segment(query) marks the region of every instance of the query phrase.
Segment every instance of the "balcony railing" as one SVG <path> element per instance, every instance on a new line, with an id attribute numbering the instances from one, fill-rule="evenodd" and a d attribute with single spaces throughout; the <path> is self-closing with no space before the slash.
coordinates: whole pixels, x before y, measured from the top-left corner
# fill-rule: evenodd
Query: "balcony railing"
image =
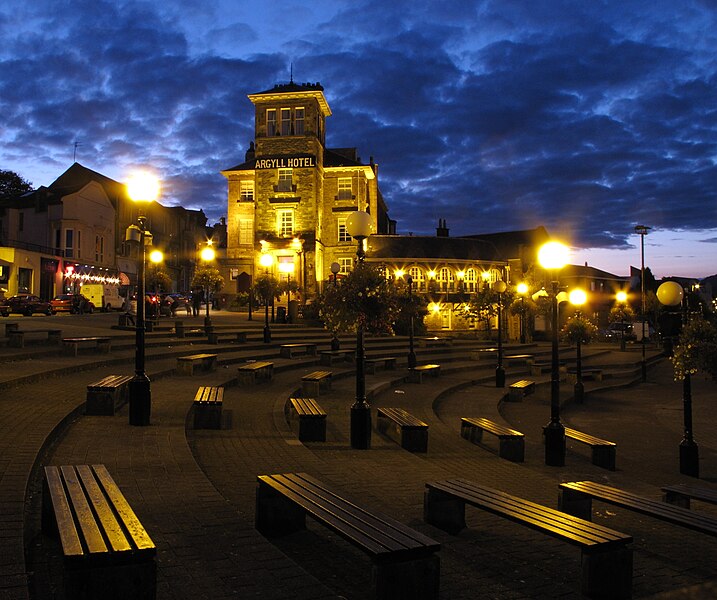
<path id="1" fill-rule="evenodd" d="M 60 249 L 35 244 L 22 241 L 0 238 L 0 246 L 11 247 L 59 257 L 64 257 L 64 251 Z"/>

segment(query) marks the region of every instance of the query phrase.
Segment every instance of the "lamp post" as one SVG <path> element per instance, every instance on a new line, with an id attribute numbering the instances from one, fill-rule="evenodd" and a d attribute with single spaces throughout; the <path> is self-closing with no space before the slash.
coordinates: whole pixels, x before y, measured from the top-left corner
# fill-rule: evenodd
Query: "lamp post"
<path id="1" fill-rule="evenodd" d="M 145 426 L 150 424 L 151 408 L 151 387 L 150 380 L 145 371 L 145 265 L 146 255 L 145 244 L 149 233 L 146 229 L 146 219 L 140 207 L 138 217 L 138 225 L 131 225 L 126 231 L 126 239 L 139 242 L 138 283 L 136 333 L 135 374 L 129 384 L 129 425 Z M 135 175 L 127 185 L 128 196 L 134 201 L 140 203 L 155 201 L 159 194 L 159 181 L 150 175 L 145 173 Z"/>
<path id="2" fill-rule="evenodd" d="M 350 427 L 351 447 L 355 449 L 369 449 L 371 441 L 371 419 L 370 406 L 366 400 L 365 389 L 365 373 L 364 368 L 363 323 L 360 318 L 357 327 L 356 352 L 356 396 L 355 401 L 351 408 Z M 371 216 L 363 211 L 355 211 L 350 214 L 346 222 L 347 233 L 357 240 L 357 268 L 362 268 L 365 259 L 364 240 L 371 234 Z"/>
<path id="3" fill-rule="evenodd" d="M 693 438 L 692 420 L 691 378 L 689 369 L 684 369 L 683 390 L 683 405 L 684 435 L 679 447 L 679 459 L 680 473 L 694 477 L 699 477 L 699 453 L 698 446 Z M 688 311 L 687 298 L 682 287 L 675 282 L 668 281 L 660 285 L 657 291 L 658 300 L 663 304 L 669 306 L 676 306 L 682 303 L 682 318 L 683 328 L 688 322 Z"/>
<path id="4" fill-rule="evenodd" d="M 269 302 L 268 291 L 264 297 L 265 305 L 265 323 L 263 331 L 263 343 L 271 343 L 271 331 L 269 323 Z M 273 256 L 267 253 L 261 255 L 260 264 L 264 267 L 267 280 L 267 290 L 268 288 L 268 283 L 269 269 L 273 263 Z"/>
<path id="5" fill-rule="evenodd" d="M 498 348 L 497 357 L 498 363 L 495 372 L 495 379 L 496 387 L 502 388 L 505 387 L 505 371 L 503 365 L 502 327 L 502 294 L 507 290 L 507 285 L 504 281 L 500 280 L 494 284 L 493 288 L 498 294 Z"/>
<path id="6" fill-rule="evenodd" d="M 552 306 L 552 341 L 551 364 L 551 421 L 544 427 L 545 445 L 545 464 L 551 466 L 563 466 L 565 461 L 565 451 L 566 447 L 564 427 L 560 421 L 560 389 L 558 343 L 558 313 L 559 271 L 567 263 L 567 248 L 561 243 L 553 241 L 545 244 L 539 249 L 538 258 L 539 264 L 547 271 L 551 272 L 551 289 L 550 298 Z"/>
<path id="7" fill-rule="evenodd" d="M 625 326 L 625 309 L 627 301 L 627 293 L 622 290 L 616 293 L 616 301 L 622 305 L 621 314 L 621 318 L 620 351 L 626 351 Z"/>
<path id="8" fill-rule="evenodd" d="M 212 329 L 212 323 L 209 310 L 210 298 L 210 283 L 208 275 L 208 271 L 205 271 L 206 275 L 205 303 L 206 307 L 206 314 L 204 324 L 206 333 L 209 334 Z M 216 255 L 212 245 L 211 239 L 207 243 L 207 245 L 201 251 L 200 255 L 206 269 L 215 258 Z"/>
<path id="9" fill-rule="evenodd" d="M 576 381 L 574 387 L 574 398 L 577 403 L 582 403 L 584 399 L 584 387 L 582 379 L 581 345 L 582 341 L 582 333 L 580 330 L 576 343 Z M 577 307 L 576 315 L 577 319 L 581 318 L 581 307 L 587 300 L 587 295 L 582 289 L 573 289 L 569 295 L 569 299 L 572 304 Z"/>
<path id="10" fill-rule="evenodd" d="M 413 277 L 408 273 L 405 278 L 408 286 L 409 307 L 410 313 L 409 336 L 409 350 L 407 358 L 408 366 L 409 370 L 415 368 L 417 363 L 414 347 L 414 310 L 412 298 Z"/>
<path id="11" fill-rule="evenodd" d="M 517 291 L 520 296 L 521 301 L 520 324 L 520 344 L 526 344 L 526 338 L 525 307 L 524 300 L 525 302 L 525 296 L 529 290 L 527 283 L 522 282 L 517 285 Z"/>
<path id="12" fill-rule="evenodd" d="M 645 290 L 645 276 L 644 253 L 644 239 L 651 227 L 643 225 L 636 225 L 634 229 L 636 234 L 640 235 L 641 243 L 641 324 L 642 329 L 641 344 L 641 376 L 642 382 L 646 382 L 647 378 L 647 372 L 645 350 L 646 303 Z"/>
<path id="13" fill-rule="evenodd" d="M 333 286 L 336 287 L 337 285 L 337 276 L 341 268 L 339 263 L 333 261 L 330 266 L 330 270 L 333 276 Z M 331 350 L 336 351 L 340 350 L 340 342 L 338 338 L 335 329 L 333 335 L 331 342 Z"/>

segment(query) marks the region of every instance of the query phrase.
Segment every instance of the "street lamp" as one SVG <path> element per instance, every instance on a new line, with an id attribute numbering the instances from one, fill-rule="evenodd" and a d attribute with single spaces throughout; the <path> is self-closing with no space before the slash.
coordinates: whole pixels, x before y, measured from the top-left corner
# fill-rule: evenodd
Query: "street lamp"
<path id="1" fill-rule="evenodd" d="M 205 325 L 205 331 L 208 335 L 212 329 L 212 324 L 209 311 L 210 297 L 210 281 L 208 275 L 208 271 L 205 271 L 206 275 L 206 284 L 205 297 L 206 313 L 204 325 Z M 209 265 L 215 258 L 216 254 L 211 244 L 213 243 L 209 240 L 206 246 L 201 251 L 200 255 L 206 269 Z"/>
<path id="2" fill-rule="evenodd" d="M 624 319 L 625 315 L 625 309 L 628 297 L 626 291 L 621 290 L 616 293 L 616 301 L 622 305 L 621 314 L 621 324 L 620 347 L 621 352 L 626 350 L 625 327 L 625 323 Z"/>
<path id="3" fill-rule="evenodd" d="M 498 351 L 497 356 L 498 362 L 495 373 L 495 379 L 496 387 L 502 388 L 505 387 L 505 371 L 502 363 L 503 359 L 502 334 L 502 294 L 507 290 L 507 285 L 504 281 L 500 280 L 494 284 L 493 288 L 498 294 Z"/>
<path id="4" fill-rule="evenodd" d="M 582 341 L 582 331 L 580 331 L 576 342 L 576 382 L 574 386 L 574 398 L 577 403 L 582 403 L 584 398 L 584 387 L 582 379 L 581 345 Z M 581 306 L 585 304 L 587 300 L 587 293 L 581 289 L 573 289 L 569 295 L 569 300 L 573 305 L 577 307 L 576 316 L 579 320 L 581 316 Z"/>
<path id="5" fill-rule="evenodd" d="M 684 369 L 683 392 L 684 437 L 680 444 L 679 453 L 680 473 L 694 477 L 699 477 L 699 453 L 698 446 L 693 438 L 692 422 L 691 378 L 689 369 Z M 664 305 L 671 306 L 676 306 L 682 303 L 682 316 L 683 328 L 688 322 L 688 313 L 687 298 L 682 287 L 675 282 L 669 281 L 660 285 L 657 291 L 658 300 Z"/>
<path id="6" fill-rule="evenodd" d="M 268 292 L 264 296 L 265 306 L 265 325 L 263 331 L 263 343 L 271 343 L 271 332 L 269 324 L 269 303 Z M 269 281 L 268 277 L 269 273 L 269 269 L 273 263 L 273 256 L 268 253 L 260 255 L 260 264 L 265 268 L 266 284 L 267 291 L 269 286 Z"/>
<path id="7" fill-rule="evenodd" d="M 552 307 L 552 336 L 551 371 L 551 420 L 544 429 L 545 443 L 545 464 L 551 466 L 563 466 L 565 461 L 565 451 L 566 447 L 564 427 L 560 421 L 560 391 L 558 341 L 558 313 L 559 271 L 567 262 L 567 248 L 559 242 L 553 241 L 541 246 L 538 253 L 538 263 L 547 271 L 551 272 L 551 291 L 550 296 Z"/>
<path id="8" fill-rule="evenodd" d="M 350 432 L 352 449 L 370 449 L 371 435 L 371 419 L 370 406 L 366 400 L 365 389 L 365 375 L 364 366 L 363 323 L 360 318 L 357 327 L 356 352 L 356 396 L 355 401 L 351 408 L 351 421 Z M 371 233 L 371 215 L 363 211 L 354 211 L 347 217 L 346 228 L 349 235 L 358 241 L 357 248 L 357 269 L 362 268 L 365 258 L 364 241 Z"/>
<path id="9" fill-rule="evenodd" d="M 520 325 L 520 344 L 526 344 L 526 338 L 525 307 L 524 301 L 525 297 L 529 290 L 527 283 L 522 282 L 517 285 L 517 291 L 520 296 L 521 302 Z"/>
<path id="10" fill-rule="evenodd" d="M 642 329 L 641 344 L 641 374 L 642 382 L 646 382 L 647 378 L 647 371 L 645 351 L 645 344 L 646 308 L 645 285 L 644 243 L 645 236 L 651 228 L 644 225 L 636 225 L 634 229 L 641 239 L 641 325 Z"/>
<path id="11" fill-rule="evenodd" d="M 340 264 L 334 261 L 330 266 L 330 270 L 333 276 L 333 284 L 335 288 L 337 285 L 337 276 L 341 268 Z M 340 342 L 337 336 L 336 330 L 333 330 L 333 336 L 331 342 L 331 351 L 340 351 Z"/>
<path id="12" fill-rule="evenodd" d="M 414 349 L 414 310 L 412 298 L 413 277 L 408 273 L 405 277 L 408 286 L 409 308 L 410 314 L 409 337 L 409 352 L 407 358 L 408 364 L 408 368 L 411 369 L 415 368 L 417 363 L 416 355 Z"/>
<path id="13" fill-rule="evenodd" d="M 154 177 L 146 173 L 140 173 L 133 176 L 127 186 L 128 195 L 135 202 L 139 203 L 138 218 L 138 225 L 130 225 L 126 232 L 126 240 L 139 242 L 138 284 L 136 332 L 135 373 L 128 386 L 129 390 L 129 425 L 145 426 L 150 424 L 151 406 L 151 387 L 150 380 L 145 371 L 145 269 L 146 251 L 145 246 L 150 235 L 146 228 L 146 218 L 143 214 L 142 203 L 155 201 L 159 194 L 159 181 Z"/>

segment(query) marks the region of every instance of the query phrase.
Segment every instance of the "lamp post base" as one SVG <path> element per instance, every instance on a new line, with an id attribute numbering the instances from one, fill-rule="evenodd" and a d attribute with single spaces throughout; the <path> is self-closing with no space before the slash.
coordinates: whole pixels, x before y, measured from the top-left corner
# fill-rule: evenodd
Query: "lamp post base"
<path id="1" fill-rule="evenodd" d="M 551 421 L 548 425 L 544 427 L 545 447 L 545 464 L 549 466 L 564 466 L 565 462 L 566 443 L 564 426 L 558 421 Z"/>
<path id="2" fill-rule="evenodd" d="M 350 423 L 351 448 L 355 449 L 370 449 L 371 443 L 371 413 L 369 404 L 365 400 L 356 402 L 351 406 Z"/>
<path id="3" fill-rule="evenodd" d="M 150 379 L 143 373 L 135 375 L 128 385 L 129 395 L 129 424 L 136 426 L 146 426 L 150 425 L 151 406 L 151 394 Z"/>
<path id="4" fill-rule="evenodd" d="M 340 342 L 338 338 L 334 335 L 334 336 L 331 341 L 331 350 L 334 351 L 339 351 L 340 349 Z"/>
<path id="5" fill-rule="evenodd" d="M 417 360 L 416 355 L 414 351 L 410 351 L 407 356 L 408 368 L 411 369 L 415 368 L 417 364 Z"/>
<path id="6" fill-rule="evenodd" d="M 582 403 L 584 400 L 584 386 L 582 381 L 577 381 L 574 386 L 574 399 L 576 403 Z"/>
<path id="7" fill-rule="evenodd" d="M 204 323 L 205 333 L 209 334 L 212 330 L 213 329 L 212 322 L 211 318 L 207 315 L 204 320 Z"/>
<path id="8" fill-rule="evenodd" d="M 505 381 L 506 377 L 505 374 L 505 370 L 500 364 L 495 371 L 495 379 L 496 387 L 501 388 L 505 387 Z"/>
<path id="9" fill-rule="evenodd" d="M 680 472 L 681 474 L 699 478 L 699 453 L 697 444 L 694 441 L 683 439 L 679 447 Z"/>
<path id="10" fill-rule="evenodd" d="M 269 326 L 265 326 L 263 330 L 263 343 L 271 343 L 271 331 Z"/>

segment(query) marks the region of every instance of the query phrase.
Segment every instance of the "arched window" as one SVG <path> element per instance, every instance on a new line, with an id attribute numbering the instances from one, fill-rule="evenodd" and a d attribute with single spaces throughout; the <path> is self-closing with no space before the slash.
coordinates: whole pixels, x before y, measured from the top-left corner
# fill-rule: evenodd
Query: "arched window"
<path id="1" fill-rule="evenodd" d="M 417 266 L 412 266 L 408 269 L 408 273 L 411 277 L 413 281 L 413 289 L 419 291 L 425 291 L 425 279 L 423 270 Z"/>
<path id="2" fill-rule="evenodd" d="M 476 292 L 477 273 L 474 268 L 468 268 L 465 273 L 465 291 L 471 293 Z"/>
<path id="3" fill-rule="evenodd" d="M 437 275 L 437 279 L 439 286 L 440 291 L 448 291 L 449 289 L 453 289 L 454 276 L 451 270 L 447 267 L 443 267 L 438 271 Z"/>

